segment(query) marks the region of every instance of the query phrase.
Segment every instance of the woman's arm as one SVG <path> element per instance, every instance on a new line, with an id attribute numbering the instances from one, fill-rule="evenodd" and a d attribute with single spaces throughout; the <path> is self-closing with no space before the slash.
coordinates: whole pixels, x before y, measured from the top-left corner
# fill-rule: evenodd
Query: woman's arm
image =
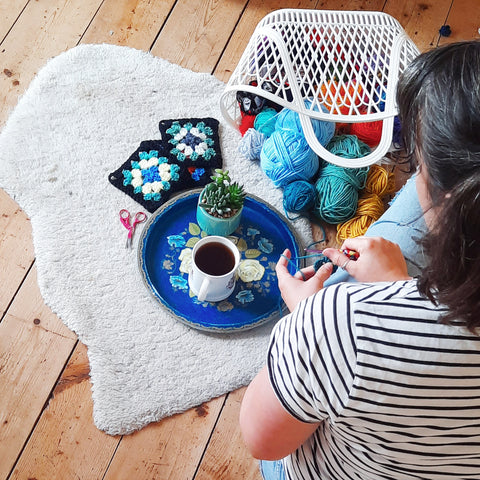
<path id="1" fill-rule="evenodd" d="M 240 426 L 244 440 L 251 454 L 256 458 L 266 460 L 275 460 L 283 458 L 294 451 L 308 439 L 318 427 L 320 423 L 306 423 L 298 420 L 285 410 L 275 395 L 269 379 L 267 367 L 264 367 L 248 387 L 243 399 L 240 412 Z"/>

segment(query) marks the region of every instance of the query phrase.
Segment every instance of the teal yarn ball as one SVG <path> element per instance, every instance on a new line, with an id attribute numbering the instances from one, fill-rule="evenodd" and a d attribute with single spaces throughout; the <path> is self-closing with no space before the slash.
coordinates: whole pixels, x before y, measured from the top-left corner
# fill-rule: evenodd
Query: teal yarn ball
<path id="1" fill-rule="evenodd" d="M 356 168 L 348 168 L 342 167 L 332 164 L 326 164 L 321 170 L 320 174 L 315 184 L 316 196 L 316 201 L 314 209 L 314 214 L 321 219 L 330 224 L 336 224 L 341 223 L 353 217 L 356 211 L 358 202 L 359 190 L 364 188 L 369 168 L 368 167 Z"/>
<path id="2" fill-rule="evenodd" d="M 260 164 L 263 171 L 273 182 L 276 187 L 282 187 L 296 180 L 309 180 L 317 173 L 319 166 L 319 159 L 315 152 L 311 149 L 303 135 L 297 132 L 283 129 L 278 129 L 264 142 L 260 156 Z"/>
<path id="3" fill-rule="evenodd" d="M 371 148 L 366 144 L 358 139 L 358 137 L 354 135 L 338 135 L 331 138 L 330 142 L 326 145 L 326 149 L 333 154 L 340 157 L 351 159 L 364 157 L 371 152 Z"/>
<path id="4" fill-rule="evenodd" d="M 275 131 L 276 119 L 277 111 L 272 108 L 266 108 L 261 111 L 255 118 L 254 125 L 255 130 L 263 134 L 267 137 L 271 136 L 271 134 Z"/>
<path id="5" fill-rule="evenodd" d="M 315 206 L 316 194 L 315 187 L 310 182 L 299 180 L 289 184 L 284 188 L 283 197 L 283 206 L 286 211 L 297 213 L 308 212 Z"/>
<path id="6" fill-rule="evenodd" d="M 284 108 L 277 116 L 275 129 L 281 129 L 292 130 L 303 135 L 303 130 L 300 121 L 299 115 L 297 112 Z M 335 131 L 335 123 L 312 118 L 311 121 L 314 132 L 320 144 L 324 146 L 327 145 L 334 135 Z M 311 105 L 311 101 L 305 99 L 305 105 L 308 109 Z M 322 105 L 322 109 L 325 113 L 329 112 L 327 108 Z M 312 110 L 319 111 L 316 107 Z"/>

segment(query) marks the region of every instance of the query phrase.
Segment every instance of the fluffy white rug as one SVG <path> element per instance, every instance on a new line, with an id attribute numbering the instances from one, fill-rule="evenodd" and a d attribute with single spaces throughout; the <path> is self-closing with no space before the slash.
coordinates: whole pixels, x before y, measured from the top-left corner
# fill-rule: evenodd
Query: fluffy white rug
<path id="1" fill-rule="evenodd" d="M 183 411 L 248 383 L 263 364 L 271 325 L 238 334 L 222 335 L 205 334 L 189 328 L 166 313 L 148 292 L 137 269 L 136 249 L 125 250 L 125 231 L 118 218 L 120 207 L 138 211 L 139 205 L 108 182 L 108 174 L 121 165 L 144 139 L 159 139 L 158 123 L 161 119 L 211 116 L 220 120 L 220 134 L 224 163 L 234 177 L 242 179 L 248 190 L 281 209 L 281 194 L 254 164 L 242 158 L 237 152 L 239 134 L 226 126 L 219 109 L 219 100 L 224 84 L 208 74 L 197 74 L 135 49 L 105 45 L 87 45 L 77 47 L 51 60 L 39 73 L 13 112 L 0 135 L 0 184 L 19 204 L 31 219 L 41 292 L 46 302 L 87 346 L 91 369 L 95 425 L 110 434 L 125 434 L 168 415 Z M 295 227 L 306 242 L 311 238 L 307 222 L 296 222 Z"/>

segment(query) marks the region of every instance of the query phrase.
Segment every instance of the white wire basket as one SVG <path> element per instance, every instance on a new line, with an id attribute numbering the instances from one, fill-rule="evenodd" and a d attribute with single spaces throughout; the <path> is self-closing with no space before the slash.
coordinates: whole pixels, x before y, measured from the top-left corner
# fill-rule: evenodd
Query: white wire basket
<path id="1" fill-rule="evenodd" d="M 276 10 L 265 17 L 257 26 L 220 99 L 221 112 L 231 126 L 238 129 L 241 121 L 241 113 L 237 99 L 237 92 L 249 92 L 277 105 L 298 112 L 304 135 L 311 148 L 324 160 L 343 167 L 361 167 L 370 165 L 382 159 L 392 145 L 394 118 L 397 113 L 395 94 L 399 75 L 420 52 L 396 19 L 382 12 L 332 11 L 291 9 Z M 316 119 L 341 123 L 371 122 L 381 120 L 383 124 L 380 142 L 369 154 L 361 158 L 349 159 L 332 154 L 318 140 L 314 133 L 311 119 Z M 329 111 L 323 111 L 322 104 Z"/>

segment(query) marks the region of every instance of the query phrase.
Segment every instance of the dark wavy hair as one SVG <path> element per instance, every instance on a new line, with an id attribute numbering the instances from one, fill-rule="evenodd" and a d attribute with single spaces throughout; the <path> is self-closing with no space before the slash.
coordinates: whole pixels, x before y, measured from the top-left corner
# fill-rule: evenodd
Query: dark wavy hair
<path id="1" fill-rule="evenodd" d="M 421 54 L 408 67 L 399 80 L 397 96 L 403 139 L 407 156 L 411 163 L 427 170 L 427 190 L 436 213 L 434 224 L 421 242 L 429 261 L 419 277 L 419 291 L 434 303 L 446 306 L 449 310 L 442 318 L 442 322 L 463 321 L 469 330 L 477 333 L 476 328 L 480 326 L 480 41 L 470 41 L 451 44 Z"/>

